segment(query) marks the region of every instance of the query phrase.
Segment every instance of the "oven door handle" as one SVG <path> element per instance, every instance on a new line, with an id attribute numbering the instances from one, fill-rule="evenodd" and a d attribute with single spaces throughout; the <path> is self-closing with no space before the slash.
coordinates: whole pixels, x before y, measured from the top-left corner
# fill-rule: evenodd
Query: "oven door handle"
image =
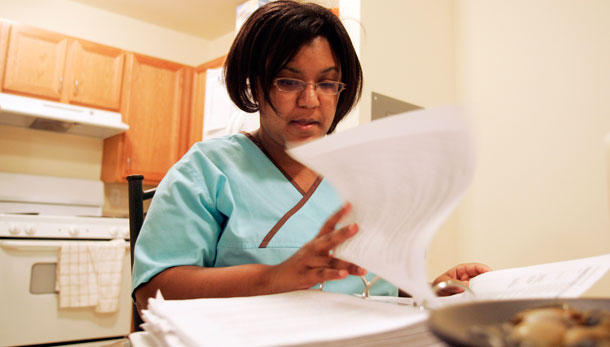
<path id="1" fill-rule="evenodd" d="M 0 243 L 0 247 L 6 249 L 10 250 L 27 251 L 51 251 L 55 250 L 59 251 L 63 243 L 68 242 L 83 242 L 81 241 L 43 241 L 35 240 L 31 241 L 13 240 L 2 240 Z M 125 247 L 129 249 L 130 245 L 129 242 L 125 242 Z M 97 241 L 90 241 L 93 242 L 99 242 Z"/>

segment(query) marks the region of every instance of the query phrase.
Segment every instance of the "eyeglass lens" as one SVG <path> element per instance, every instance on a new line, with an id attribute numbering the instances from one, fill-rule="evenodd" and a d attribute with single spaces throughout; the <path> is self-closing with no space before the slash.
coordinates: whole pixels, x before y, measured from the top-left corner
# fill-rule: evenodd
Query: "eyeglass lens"
<path id="1" fill-rule="evenodd" d="M 275 80 L 275 84 L 279 90 L 287 92 L 300 92 L 304 90 L 308 84 L 312 84 L 300 80 L 287 78 L 279 78 Z M 335 95 L 342 91 L 344 87 L 344 84 L 340 82 L 330 81 L 325 81 L 323 82 L 315 83 L 316 90 L 320 93 L 330 95 Z"/>

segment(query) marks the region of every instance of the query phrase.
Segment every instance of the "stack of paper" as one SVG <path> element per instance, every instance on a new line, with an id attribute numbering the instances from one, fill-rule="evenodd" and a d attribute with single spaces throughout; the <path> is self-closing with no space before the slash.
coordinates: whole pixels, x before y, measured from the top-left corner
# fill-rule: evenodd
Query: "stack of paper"
<path id="1" fill-rule="evenodd" d="M 288 293 L 240 298 L 183 300 L 165 300 L 160 296 L 150 300 L 148 309 L 143 312 L 145 330 L 151 334 L 155 344 L 163 346 L 201 346 L 205 345 L 248 346 L 304 345 L 309 344 L 335 346 L 381 346 L 398 345 L 421 346 L 444 346 L 426 329 L 427 310 L 413 306 L 413 302 L 405 298 L 364 298 L 315 290 L 307 290 Z M 488 272 L 471 280 L 471 287 L 476 296 L 467 293 L 441 298 L 439 303 L 443 305 L 479 300 L 497 300 L 515 298 L 541 298 L 578 297 L 604 275 L 610 267 L 610 254 L 605 255 L 554 263 Z"/>
<path id="2" fill-rule="evenodd" d="M 335 250 L 335 256 L 357 264 L 391 282 L 412 295 L 419 301 L 433 301 L 435 297 L 428 285 L 425 258 L 430 243 L 435 232 L 458 203 L 469 183 L 474 171 L 474 155 L 470 145 L 467 125 L 460 109 L 455 107 L 441 107 L 411 112 L 386 118 L 300 146 L 289 151 L 294 158 L 321 174 L 335 186 L 343 198 L 353 204 L 351 219 L 347 222 L 357 221 L 360 232 Z"/>
<path id="3" fill-rule="evenodd" d="M 355 296 L 312 290 L 306 290 L 287 293 L 262 296 L 221 299 L 178 300 L 166 301 L 159 297 L 150 300 L 148 310 L 143 313 L 146 331 L 150 332 L 162 346 L 267 346 L 292 345 L 333 341 L 338 344 L 341 340 L 360 339 L 386 339 L 407 338 L 414 335 L 426 340 L 436 342 L 421 326 L 415 324 L 425 322 L 427 313 L 414 307 L 363 299 Z M 404 328 L 414 326 L 412 330 Z"/>

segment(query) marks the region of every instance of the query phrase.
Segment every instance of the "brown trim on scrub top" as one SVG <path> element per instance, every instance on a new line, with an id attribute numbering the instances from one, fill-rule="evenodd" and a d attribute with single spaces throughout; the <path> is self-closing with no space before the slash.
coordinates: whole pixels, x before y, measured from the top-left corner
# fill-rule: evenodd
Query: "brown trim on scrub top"
<path id="1" fill-rule="evenodd" d="M 316 190 L 322 181 L 322 175 L 318 176 L 309 189 L 305 191 L 295 182 L 291 176 L 278 165 L 255 137 L 249 133 L 241 131 L 241 133 L 248 137 L 269 159 L 288 180 L 303 196 L 296 205 L 289 210 L 271 229 L 264 238 L 258 248 L 266 248 L 273 237 L 286 222 L 290 218 L 300 210 L 310 198 Z"/>
<path id="2" fill-rule="evenodd" d="M 313 194 L 321 182 L 323 177 L 318 176 L 314 182 L 309 190 L 296 205 L 285 214 L 273 227 L 265 237 L 259 246 L 259 248 L 266 248 L 269 243 L 273 237 L 286 222 L 286 221 L 300 210 Z"/>

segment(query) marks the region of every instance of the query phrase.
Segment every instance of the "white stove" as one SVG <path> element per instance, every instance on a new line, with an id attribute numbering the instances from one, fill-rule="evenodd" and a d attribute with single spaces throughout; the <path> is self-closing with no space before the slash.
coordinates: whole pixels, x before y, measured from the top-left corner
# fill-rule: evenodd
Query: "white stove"
<path id="1" fill-rule="evenodd" d="M 0 238 L 25 238 L 48 239 L 73 239 L 96 240 L 106 240 L 118 238 L 129 239 L 129 229 L 128 220 L 123 218 L 84 217 L 74 216 L 36 215 L 8 214 L 0 214 Z"/>
<path id="2" fill-rule="evenodd" d="M 89 239 L 96 240 L 100 239 L 129 238 L 129 224 L 127 218 L 108 218 L 102 217 L 102 209 L 104 202 L 104 188 L 101 181 L 5 173 L 0 172 L 0 238 L 25 238 L 62 239 Z"/>
<path id="3" fill-rule="evenodd" d="M 0 316 L 0 326 L 7 327 L 0 335 L 0 346 L 44 344 L 62 345 L 92 343 L 101 346 L 109 344 L 111 340 L 125 337 L 131 330 L 130 262 L 129 255 L 129 222 L 127 218 L 102 218 L 102 209 L 104 201 L 104 187 L 101 181 L 4 173 L 0 173 L 0 276 L 2 283 L 0 287 L 0 306 L 3 312 Z M 118 238 L 125 239 L 126 250 L 121 277 L 119 310 L 113 313 L 98 314 L 91 308 L 58 309 L 58 293 L 55 288 L 58 254 L 63 244 L 77 242 L 99 242 Z"/>

